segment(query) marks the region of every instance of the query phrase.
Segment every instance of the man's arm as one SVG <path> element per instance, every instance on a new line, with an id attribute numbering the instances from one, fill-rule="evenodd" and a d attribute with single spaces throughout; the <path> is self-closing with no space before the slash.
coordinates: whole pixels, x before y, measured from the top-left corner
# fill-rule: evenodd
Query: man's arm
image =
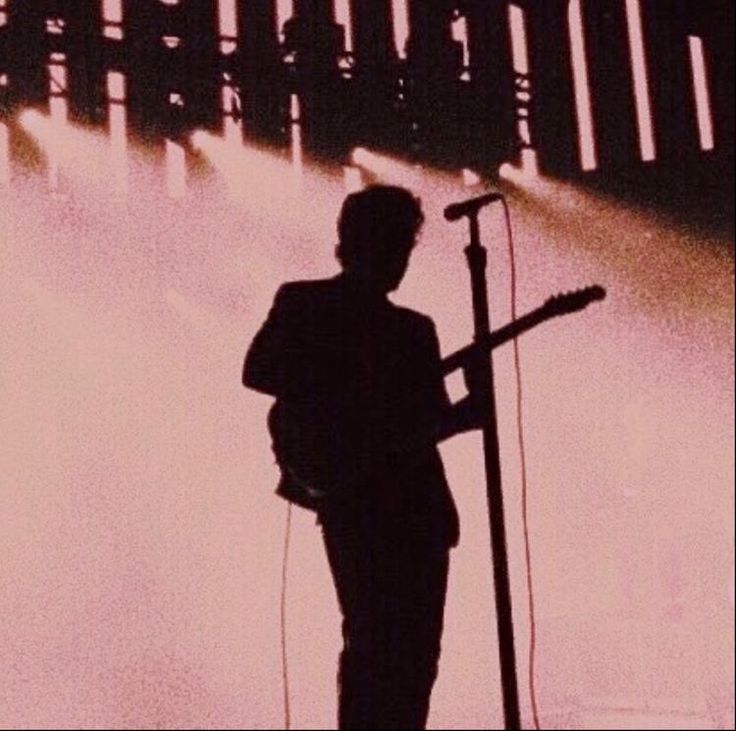
<path id="1" fill-rule="evenodd" d="M 427 340 L 429 351 L 428 359 L 431 364 L 433 397 L 436 405 L 437 421 L 435 429 L 435 439 L 440 442 L 459 434 L 481 428 L 483 421 L 483 409 L 478 399 L 478 390 L 474 374 L 478 371 L 471 366 L 466 367 L 466 382 L 469 392 L 468 396 L 456 403 L 452 403 L 445 388 L 439 342 L 434 325 L 430 323 Z"/>
<path id="2" fill-rule="evenodd" d="M 243 369 L 242 382 L 245 387 L 273 396 L 278 396 L 282 394 L 285 378 L 285 372 L 291 346 L 291 332 L 293 328 L 289 314 L 288 295 L 285 287 L 281 287 L 276 296 L 273 304 L 265 322 L 256 335 L 246 355 Z"/>

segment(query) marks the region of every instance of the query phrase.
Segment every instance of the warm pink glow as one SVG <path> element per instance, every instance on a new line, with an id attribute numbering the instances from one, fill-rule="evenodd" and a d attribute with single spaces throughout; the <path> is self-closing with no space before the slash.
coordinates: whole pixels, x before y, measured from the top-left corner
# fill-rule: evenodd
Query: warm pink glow
<path id="1" fill-rule="evenodd" d="M 407 0 L 392 0 L 394 33 L 394 39 L 397 53 L 400 58 L 405 58 L 410 29 L 409 28 L 409 18 Z"/>
<path id="2" fill-rule="evenodd" d="M 538 159 L 537 152 L 533 149 L 524 147 L 521 151 L 521 159 L 518 167 L 509 163 L 505 163 L 500 167 L 499 172 L 500 177 L 516 184 L 522 187 L 529 188 L 529 184 L 534 181 L 539 177 Z"/>
<path id="3" fill-rule="evenodd" d="M 511 31 L 512 50 L 514 70 L 519 74 L 526 75 L 529 73 L 529 61 L 525 17 L 523 9 L 510 3 L 508 12 Z"/>
<path id="4" fill-rule="evenodd" d="M 460 15 L 452 22 L 452 30 L 453 40 L 461 44 L 463 49 L 463 73 L 461 78 L 464 80 L 471 80 L 469 69 L 470 63 L 469 41 L 468 22 L 466 16 Z"/>
<path id="5" fill-rule="evenodd" d="M 46 18 L 46 32 L 50 35 L 63 35 L 66 27 L 66 21 L 62 18 L 58 17 Z"/>
<path id="6" fill-rule="evenodd" d="M 345 30 L 345 43 L 347 52 L 352 54 L 354 45 L 354 28 L 350 4 L 350 0 L 335 0 L 335 17 L 337 24 L 342 25 Z"/>
<path id="7" fill-rule="evenodd" d="M 299 157 L 290 163 L 251 146 L 244 145 L 242 138 L 230 139 L 216 136 L 208 132 L 201 130 L 192 134 L 190 140 L 193 147 L 203 153 L 226 184 L 231 198 L 241 203 L 249 202 L 265 210 L 292 192 L 287 182 L 301 171 Z"/>
<path id="8" fill-rule="evenodd" d="M 127 111 L 124 105 L 118 104 L 111 104 L 108 111 L 109 117 L 109 126 L 113 176 L 118 193 L 125 193 L 127 189 Z"/>
<path id="9" fill-rule="evenodd" d="M 112 170 L 116 188 L 118 193 L 125 193 L 127 189 L 127 110 L 125 105 L 126 95 L 126 82 L 125 75 L 119 72 L 110 71 L 107 75 L 108 107 L 108 121 L 112 159 Z"/>
<path id="10" fill-rule="evenodd" d="M 67 72 L 65 58 L 62 54 L 57 58 L 55 53 L 53 62 L 48 65 L 49 81 L 49 93 L 52 95 L 62 95 L 66 93 L 68 89 Z"/>
<path id="11" fill-rule="evenodd" d="M 238 47 L 236 40 L 230 39 L 223 39 L 220 43 L 220 50 L 221 54 L 225 55 L 229 55 L 236 52 Z"/>
<path id="12" fill-rule="evenodd" d="M 112 102 L 124 102 L 126 99 L 126 88 L 125 75 L 120 72 L 112 71 L 107 73 L 107 90 L 108 100 Z"/>
<path id="13" fill-rule="evenodd" d="M 65 95 L 68 91 L 66 61 L 64 54 L 51 54 L 52 62 L 48 64 L 49 84 L 49 106 L 50 116 L 53 122 L 63 124 L 68 120 L 68 101 Z M 50 145 L 47 149 L 48 175 L 49 185 L 52 191 L 58 191 L 60 182 L 59 156 L 56 145 Z"/>
<path id="14" fill-rule="evenodd" d="M 517 129 L 521 142 L 526 145 L 531 145 L 531 133 L 530 126 L 528 118 L 520 118 L 517 123 Z M 517 98 L 521 95 L 517 94 Z"/>
<path id="15" fill-rule="evenodd" d="M 294 15 L 294 0 L 276 0 L 276 15 L 277 29 L 280 35 L 281 34 L 285 23 Z"/>
<path id="16" fill-rule="evenodd" d="M 597 168 L 597 157 L 591 101 L 584 27 L 582 21 L 581 0 L 571 0 L 568 10 L 568 19 L 571 47 L 572 64 L 579 137 L 579 151 L 582 170 L 589 171 Z"/>
<path id="17" fill-rule="evenodd" d="M 354 150 L 351 157 L 354 164 L 370 173 L 382 181 L 412 187 L 416 187 L 419 183 L 419 177 L 414 167 L 405 162 L 360 147 Z"/>
<path id="18" fill-rule="evenodd" d="M 19 113 L 18 118 L 18 122 L 23 128 L 32 133 L 36 132 L 42 125 L 44 117 L 41 113 L 34 109 L 27 109 Z"/>
<path id="19" fill-rule="evenodd" d="M 63 167 L 65 174 L 75 177 L 90 185 L 96 185 L 109 181 L 109 156 L 110 146 L 105 136 L 76 126 L 70 123 L 62 113 L 57 116 L 45 115 L 34 109 L 28 109 L 18 116 L 19 125 L 34 138 L 40 149 L 47 157 L 50 167 L 54 168 L 52 180 L 57 181 L 60 167 Z M 52 101 L 67 102 L 63 99 L 52 99 Z"/>
<path id="20" fill-rule="evenodd" d="M 344 176 L 345 188 L 348 193 L 352 193 L 361 190 L 364 186 L 361 170 L 359 168 L 352 166 L 346 166 L 343 168 L 344 172 Z"/>
<path id="21" fill-rule="evenodd" d="M 481 182 L 481 177 L 474 171 L 467 168 L 462 170 L 462 175 L 463 185 L 467 187 L 473 187 L 479 185 Z"/>
<path id="22" fill-rule="evenodd" d="M 109 102 L 108 110 L 110 139 L 116 162 L 116 166 L 125 166 L 125 151 L 127 147 L 127 110 L 125 106 L 126 94 L 126 80 L 124 74 L 117 72 L 108 72 L 107 79 L 108 98 Z"/>
<path id="23" fill-rule="evenodd" d="M 656 147 L 652 119 L 650 92 L 646 56 L 643 37 L 641 9 L 639 0 L 626 0 L 626 10 L 629 34 L 630 52 L 632 65 L 641 159 L 646 162 L 656 160 Z"/>
<path id="24" fill-rule="evenodd" d="M 238 119 L 236 115 L 239 101 L 238 96 L 234 88 L 229 84 L 223 84 L 221 91 L 221 105 L 223 116 L 224 135 L 226 140 L 236 143 L 242 139 L 243 130 L 242 121 Z"/>
<path id="25" fill-rule="evenodd" d="M 7 126 L 4 122 L 0 122 L 0 185 L 7 185 L 10 181 L 10 156 L 9 135 L 9 131 Z"/>
<path id="26" fill-rule="evenodd" d="M 238 35 L 237 20 L 237 13 L 236 0 L 218 0 L 219 33 L 222 38 L 236 38 Z"/>
<path id="27" fill-rule="evenodd" d="M 122 104 L 111 104 L 109 108 L 109 124 L 110 136 L 113 149 L 117 151 L 124 151 L 127 145 L 127 110 Z"/>
<path id="28" fill-rule="evenodd" d="M 4 334 L 0 402 L 0 468 L 10 478 L 0 494 L 0 614 L 3 624 L 2 724 L 8 728 L 283 728 L 279 612 L 285 505 L 272 495 L 277 475 L 265 422 L 271 401 L 238 385 L 243 354 L 282 282 L 334 274 L 335 218 L 345 194 L 341 166 L 324 175 L 304 160 L 310 195 L 296 206 L 288 159 L 202 134 L 196 136 L 246 188 L 237 203 L 223 197 L 221 175 L 191 178 L 186 206 L 169 203 L 159 169 L 131 149 L 129 205 L 116 211 L 99 199 L 111 178 L 70 181 L 71 205 L 48 196 L 42 175 L 17 175 L 0 193 L 0 325 Z M 540 194 L 509 197 L 514 217 L 520 313 L 539 306 L 553 293 L 596 281 L 609 287 L 608 301 L 541 326 L 522 338 L 530 520 L 539 640 L 538 676 L 541 728 L 733 728 L 734 393 L 733 254 L 729 239 L 706 240 L 647 214 L 551 181 L 538 180 Z M 453 556 L 442 651 L 429 728 L 502 728 L 481 439 L 471 434 L 443 444 L 442 452 L 461 516 L 463 537 Z M 335 670 L 341 635 L 337 604 L 314 517 L 298 510 L 293 517 L 287 612 L 293 728 L 335 728 Z M 464 227 L 449 227 L 440 216 L 444 205 L 467 194 L 458 178 L 424 169 L 421 193 L 428 220 L 396 302 L 433 316 L 445 353 L 469 342 L 472 330 Z M 501 450 L 524 725 L 530 727 L 525 679 L 528 640 L 512 347 L 494 354 Z M 509 318 L 509 264 L 500 210 L 483 217 L 483 235 L 490 248 L 489 297 L 496 327 Z M 94 161 L 107 171 L 106 139 L 76 130 L 72 170 Z"/>
<path id="29" fill-rule="evenodd" d="M 291 119 L 291 141 L 290 139 L 292 165 L 297 177 L 300 177 L 303 171 L 303 159 L 304 155 L 303 138 L 301 123 L 301 103 L 297 94 L 292 94 L 290 103 Z"/>
<path id="30" fill-rule="evenodd" d="M 702 37 L 694 36 L 689 36 L 689 46 L 692 69 L 694 89 L 701 150 L 709 151 L 714 149 L 714 139 L 713 124 L 706 63 Z"/>
<path id="31" fill-rule="evenodd" d="M 122 0 L 102 0 L 102 11 L 103 19 L 106 23 L 113 24 L 121 24 L 123 21 L 123 15 Z"/>
<path id="32" fill-rule="evenodd" d="M 107 38 L 115 40 L 122 40 L 124 36 L 123 30 L 121 26 L 111 25 L 104 26 L 103 35 Z"/>
<path id="33" fill-rule="evenodd" d="M 169 197 L 174 199 L 183 198 L 186 194 L 186 156 L 183 148 L 171 140 L 166 140 L 166 176 L 167 190 Z"/>
<path id="34" fill-rule="evenodd" d="M 62 97 L 51 97 L 49 101 L 49 107 L 51 116 L 54 120 L 61 121 L 68 119 L 68 100 Z"/>

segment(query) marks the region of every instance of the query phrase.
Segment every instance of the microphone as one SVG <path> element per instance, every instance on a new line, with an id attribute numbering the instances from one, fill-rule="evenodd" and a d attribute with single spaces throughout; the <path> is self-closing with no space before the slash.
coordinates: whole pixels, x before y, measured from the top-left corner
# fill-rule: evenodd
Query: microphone
<path id="1" fill-rule="evenodd" d="M 444 215 L 447 221 L 454 222 L 465 216 L 469 216 L 477 214 L 480 209 L 494 202 L 505 199 L 503 195 L 499 193 L 490 193 L 482 196 L 448 206 L 444 211 Z"/>

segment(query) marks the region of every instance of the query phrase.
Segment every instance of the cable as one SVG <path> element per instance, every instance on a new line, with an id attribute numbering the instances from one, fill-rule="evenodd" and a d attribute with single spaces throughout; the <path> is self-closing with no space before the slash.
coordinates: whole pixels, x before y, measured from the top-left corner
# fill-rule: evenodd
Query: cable
<path id="1" fill-rule="evenodd" d="M 535 728 L 539 730 L 540 726 L 536 694 L 535 675 L 536 647 L 536 623 L 532 571 L 530 537 L 528 517 L 528 486 L 523 418 L 523 389 L 520 351 L 518 338 L 514 338 L 514 363 L 517 385 L 517 431 L 520 454 L 522 490 L 522 508 L 529 615 L 530 634 L 529 649 L 529 685 L 532 711 Z M 506 198 L 502 199 L 508 236 L 511 274 L 511 321 L 517 320 L 517 278 L 514 239 L 510 211 Z"/>
<path id="2" fill-rule="evenodd" d="M 282 675 L 284 703 L 284 722 L 286 731 L 291 730 L 291 714 L 289 685 L 286 625 L 287 593 L 287 577 L 291 530 L 292 506 L 290 502 L 287 507 L 286 524 L 282 568 L 282 579 L 280 613 L 281 631 Z"/>

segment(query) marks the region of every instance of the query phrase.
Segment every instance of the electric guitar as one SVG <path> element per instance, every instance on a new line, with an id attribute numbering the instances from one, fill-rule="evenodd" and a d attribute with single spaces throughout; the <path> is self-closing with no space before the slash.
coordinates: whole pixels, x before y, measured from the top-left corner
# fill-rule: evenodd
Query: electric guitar
<path id="1" fill-rule="evenodd" d="M 491 333 L 485 342 L 475 342 L 445 357 L 442 362 L 442 373 L 446 376 L 458 369 L 468 366 L 479 350 L 488 353 L 497 347 L 503 345 L 540 324 L 556 317 L 581 311 L 594 302 L 604 300 L 606 296 L 606 290 L 600 286 L 592 286 L 587 288 L 551 297 L 542 306 L 522 317 Z"/>
<path id="2" fill-rule="evenodd" d="M 282 475 L 276 494 L 291 502 L 316 512 L 331 493 L 328 475 L 335 472 L 335 463 L 342 455 L 334 455 L 334 443 L 324 437 L 324 430 L 309 426 L 320 416 L 312 410 L 309 415 L 287 403 L 276 402 L 269 415 L 269 426 L 274 454 Z M 442 362 L 442 375 L 446 376 L 458 369 L 470 368 L 478 357 L 489 357 L 492 350 L 512 340 L 542 323 L 556 317 L 581 311 L 594 302 L 604 300 L 607 292 L 599 285 L 552 297 L 539 308 L 495 331 L 482 341 L 477 341 L 447 356 Z M 338 470 L 347 482 L 358 483 L 365 478 L 365 470 L 348 459 L 341 459 Z M 393 451 L 409 451 L 420 445 L 403 444 L 398 450 L 393 444 Z M 437 441 L 452 435 L 444 433 Z"/>

